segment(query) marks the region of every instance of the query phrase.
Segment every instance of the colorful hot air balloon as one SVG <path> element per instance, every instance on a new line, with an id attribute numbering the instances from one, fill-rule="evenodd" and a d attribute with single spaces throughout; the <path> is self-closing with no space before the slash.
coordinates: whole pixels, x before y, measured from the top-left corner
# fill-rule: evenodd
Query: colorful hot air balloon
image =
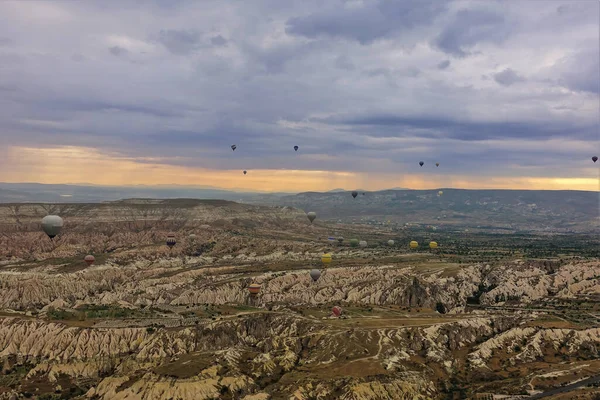
<path id="1" fill-rule="evenodd" d="M 335 317 L 340 317 L 342 313 L 342 311 L 341 307 L 337 306 L 335 306 L 332 308 L 332 312 Z"/>
<path id="2" fill-rule="evenodd" d="M 84 261 L 88 264 L 86 265 L 92 265 L 95 261 L 95 257 L 92 255 L 87 255 L 84 257 Z"/>
<path id="3" fill-rule="evenodd" d="M 421 167 L 425 164 L 424 163 L 423 161 L 420 161 L 419 164 Z"/>
<path id="4" fill-rule="evenodd" d="M 308 214 L 307 212 L 307 217 L 311 223 L 311 225 L 316 218 L 316 213 L 314 212 L 309 212 Z"/>
<path id="5" fill-rule="evenodd" d="M 231 145 L 231 149 L 234 151 L 235 151 L 237 147 L 234 143 L 234 145 Z"/>
<path id="6" fill-rule="evenodd" d="M 350 242 L 350 246 L 353 247 L 358 247 L 359 245 L 359 240 L 357 239 L 351 239 Z"/>
<path id="7" fill-rule="evenodd" d="M 414 249 L 418 247 L 418 242 L 414 241 L 411 241 L 409 245 L 410 245 L 410 248 Z"/>
<path id="8" fill-rule="evenodd" d="M 388 240 L 388 242 L 387 242 L 389 246 L 393 246 L 395 243 L 395 241 L 393 240 Z"/>
<path id="9" fill-rule="evenodd" d="M 300 148 L 296 145 L 294 147 L 295 152 L 296 151 Z"/>
<path id="10" fill-rule="evenodd" d="M 248 288 L 249 291 L 251 296 L 255 296 L 259 294 L 261 287 L 261 285 L 260 284 L 252 283 L 254 284 L 250 284 Z"/>
<path id="11" fill-rule="evenodd" d="M 332 261 L 332 255 L 329 253 L 325 253 L 327 254 L 323 254 L 321 260 L 324 265 L 327 265 L 331 263 Z"/>
<path id="12" fill-rule="evenodd" d="M 169 234 L 166 240 L 166 243 L 169 248 L 172 249 L 173 245 L 174 247 L 176 243 L 176 239 L 174 234 Z"/>
<path id="13" fill-rule="evenodd" d="M 321 271 L 317 269 L 312 269 L 310 272 L 310 276 L 315 283 L 318 279 L 319 279 L 321 275 Z"/>
<path id="14" fill-rule="evenodd" d="M 593 156 L 592 159 L 594 163 L 598 160 L 598 157 L 597 156 Z"/>
<path id="15" fill-rule="evenodd" d="M 42 230 L 52 239 L 59 234 L 63 226 L 63 222 L 62 218 L 56 215 L 48 215 L 43 218 L 41 222 Z"/>
<path id="16" fill-rule="evenodd" d="M 437 242 L 433 241 L 431 241 L 429 245 L 430 248 L 432 249 L 436 249 L 438 246 Z"/>
<path id="17" fill-rule="evenodd" d="M 359 246 L 363 248 L 366 248 L 368 245 L 366 241 L 362 240 L 359 242 Z"/>
<path id="18" fill-rule="evenodd" d="M 358 194 L 356 191 L 353 191 L 351 194 L 353 198 L 356 198 Z"/>
<path id="19" fill-rule="evenodd" d="M 435 166 L 436 164 L 436 167 L 439 167 L 440 163 L 439 165 L 439 162 L 436 162 Z"/>

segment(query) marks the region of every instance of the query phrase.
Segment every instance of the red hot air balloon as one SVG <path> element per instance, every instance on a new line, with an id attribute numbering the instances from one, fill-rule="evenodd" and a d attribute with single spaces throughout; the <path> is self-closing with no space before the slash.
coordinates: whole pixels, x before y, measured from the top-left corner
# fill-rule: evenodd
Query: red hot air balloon
<path id="1" fill-rule="evenodd" d="M 95 261 L 95 257 L 92 255 L 87 255 L 84 257 L 84 261 L 89 265 L 92 265 Z"/>
<path id="2" fill-rule="evenodd" d="M 342 313 L 342 311 L 341 307 L 337 306 L 334 306 L 332 309 L 333 315 L 337 317 L 340 317 Z"/>
<path id="3" fill-rule="evenodd" d="M 249 285 L 248 289 L 251 295 L 254 296 L 258 295 L 260 291 L 262 285 L 254 283 Z"/>

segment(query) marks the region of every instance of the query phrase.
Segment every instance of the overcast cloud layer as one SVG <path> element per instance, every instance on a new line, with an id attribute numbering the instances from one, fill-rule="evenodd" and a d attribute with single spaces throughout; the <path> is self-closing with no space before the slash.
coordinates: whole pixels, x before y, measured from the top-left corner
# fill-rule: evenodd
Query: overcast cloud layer
<path id="1" fill-rule="evenodd" d="M 138 162 L 223 170 L 310 170 L 410 175 L 428 168 L 432 173 L 479 177 L 537 177 L 598 179 L 598 163 L 593 164 L 590 157 L 597 155 L 600 126 L 599 7 L 598 1 L 445 1 L 441 0 L 315 1 L 124 1 L 114 2 L 94 1 L 0 2 L 0 148 L 16 147 L 39 148 L 70 146 L 91 148 L 108 157 L 126 157 Z M 7 180 L 7 158 L 0 158 L 0 180 Z M 10 171 L 18 171 L 18 160 L 11 160 Z M 237 144 L 235 154 L 228 146 Z"/>

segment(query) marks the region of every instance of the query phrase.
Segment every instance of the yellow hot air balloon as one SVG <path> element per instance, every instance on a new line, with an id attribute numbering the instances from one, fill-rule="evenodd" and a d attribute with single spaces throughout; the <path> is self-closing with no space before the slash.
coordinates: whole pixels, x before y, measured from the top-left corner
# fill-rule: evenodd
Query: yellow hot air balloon
<path id="1" fill-rule="evenodd" d="M 431 241 L 429 245 L 431 249 L 436 249 L 438 246 L 437 242 L 433 241 Z"/>
<path id="2" fill-rule="evenodd" d="M 439 191 L 438 194 L 438 196 L 441 196 L 443 193 L 443 191 Z"/>
<path id="3" fill-rule="evenodd" d="M 410 244 L 410 248 L 414 249 L 418 247 L 418 242 L 414 241 L 411 241 Z"/>
<path id="4" fill-rule="evenodd" d="M 324 265 L 327 265 L 331 263 L 332 259 L 332 258 L 331 254 L 327 253 L 325 254 L 323 254 L 321 260 Z"/>

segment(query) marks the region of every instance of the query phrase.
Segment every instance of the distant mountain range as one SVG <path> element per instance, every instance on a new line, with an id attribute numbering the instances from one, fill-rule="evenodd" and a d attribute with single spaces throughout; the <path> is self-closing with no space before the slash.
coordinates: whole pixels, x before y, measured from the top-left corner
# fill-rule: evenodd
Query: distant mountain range
<path id="1" fill-rule="evenodd" d="M 95 203 L 133 198 L 164 199 L 184 198 L 191 199 L 222 199 L 246 204 L 288 206 L 318 213 L 318 221 L 325 219 L 338 219 L 346 222 L 385 221 L 406 224 L 428 224 L 440 226 L 456 225 L 504 231 L 588 232 L 600 232 L 599 192 L 524 190 L 483 190 L 441 189 L 444 193 L 438 197 L 438 189 L 428 190 L 394 189 L 370 192 L 356 189 L 361 194 L 354 199 L 347 190 L 337 189 L 324 193 L 308 192 L 295 194 L 285 193 L 259 193 L 230 191 L 214 188 L 199 188 L 180 186 L 149 186 L 119 187 L 64 185 L 49 185 L 33 183 L 0 183 L 0 203 Z"/>
<path id="2" fill-rule="evenodd" d="M 280 193 L 255 191 L 249 192 L 242 189 L 227 190 L 209 186 L 156 185 L 151 186 L 145 185 L 134 185 L 126 187 L 118 186 L 102 186 L 91 184 L 51 184 L 29 183 L 0 183 L 0 203 L 20 202 L 77 203 L 112 201 L 130 198 L 150 198 L 157 199 L 180 198 L 219 199 L 242 202 L 250 201 L 254 202 L 263 200 L 271 202 L 283 196 L 295 195 L 293 193 Z M 339 188 L 335 188 L 327 193 L 343 193 L 351 191 Z M 369 191 L 362 189 L 352 189 L 361 193 Z"/>
<path id="3" fill-rule="evenodd" d="M 461 226 L 477 229 L 500 232 L 539 231 L 552 233 L 585 232 L 600 232 L 599 193 L 582 191 L 506 190 L 480 190 L 448 189 L 442 188 L 443 193 L 438 196 L 438 190 L 386 190 L 374 192 L 366 192 L 354 198 L 348 193 L 319 193 L 313 192 L 267 198 L 263 197 L 260 201 L 250 200 L 252 203 L 290 206 L 317 213 L 318 219 L 337 219 L 346 222 L 390 222 L 405 224 L 428 224 L 438 226 Z"/>
<path id="4" fill-rule="evenodd" d="M 163 185 L 151 186 L 139 185 L 127 187 L 65 184 L 14 183 L 0 183 L 0 203 L 27 203 L 36 202 L 59 203 L 93 203 L 119 200 L 129 198 L 152 198 L 157 199 L 184 198 L 219 199 L 234 201 L 245 201 L 249 199 L 259 199 L 264 196 L 271 198 L 291 194 L 289 193 L 267 193 L 226 190 L 212 187 L 192 187 L 172 185 Z"/>

